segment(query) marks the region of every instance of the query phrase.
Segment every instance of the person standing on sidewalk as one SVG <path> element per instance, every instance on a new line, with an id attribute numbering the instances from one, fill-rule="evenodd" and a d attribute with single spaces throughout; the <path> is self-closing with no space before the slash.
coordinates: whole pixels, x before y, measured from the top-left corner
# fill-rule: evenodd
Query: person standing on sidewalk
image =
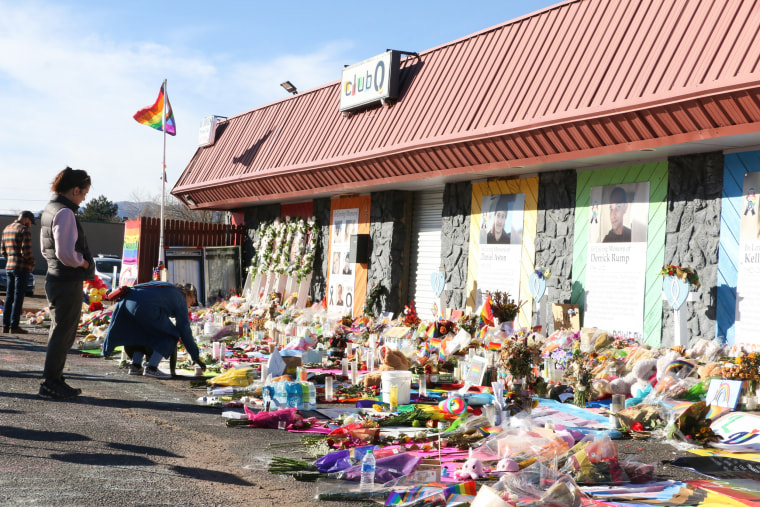
<path id="1" fill-rule="evenodd" d="M 43 375 L 45 381 L 40 385 L 39 396 L 46 398 L 61 399 L 74 397 L 81 393 L 81 389 L 72 388 L 64 381 L 63 374 L 67 354 L 74 342 L 81 315 L 83 295 L 83 281 L 94 279 L 94 264 L 83 229 L 76 215 L 91 186 L 91 180 L 86 171 L 67 167 L 56 176 L 51 188 L 54 195 L 43 211 L 41 218 L 41 248 L 48 265 L 45 288 L 51 316 L 51 323 Z"/>
<path id="2" fill-rule="evenodd" d="M 35 222 L 34 214 L 29 211 L 23 211 L 15 221 L 7 226 L 3 231 L 0 243 L 0 253 L 7 259 L 6 268 L 7 281 L 5 310 L 3 314 L 3 333 L 26 334 L 26 330 L 19 327 L 28 278 L 34 269 L 35 261 L 32 251 L 32 246 L 30 228 Z"/>

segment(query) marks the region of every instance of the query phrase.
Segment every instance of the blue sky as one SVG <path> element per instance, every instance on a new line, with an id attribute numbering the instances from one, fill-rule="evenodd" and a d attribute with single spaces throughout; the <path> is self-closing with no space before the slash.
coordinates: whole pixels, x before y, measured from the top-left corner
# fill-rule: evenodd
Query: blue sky
<path id="1" fill-rule="evenodd" d="M 447 0 L 434 1 L 336 2 L 331 0 L 278 2 L 238 1 L 26 1 L 0 0 L 0 168 L 0 214 L 12 214 L 24 209 L 41 210 L 49 198 L 52 178 L 67 165 L 90 172 L 93 182 L 89 198 L 105 195 L 111 202 L 159 197 L 161 189 L 162 134 L 132 120 L 134 112 L 153 103 L 165 78 L 177 125 L 177 137 L 167 136 L 167 190 L 171 188 L 195 152 L 200 121 L 208 115 L 233 116 L 288 96 L 279 84 L 288 79 L 302 91 L 339 79 L 341 68 L 391 49 L 419 52 L 558 3 L 554 1 L 479 0 L 475 2 Z"/>

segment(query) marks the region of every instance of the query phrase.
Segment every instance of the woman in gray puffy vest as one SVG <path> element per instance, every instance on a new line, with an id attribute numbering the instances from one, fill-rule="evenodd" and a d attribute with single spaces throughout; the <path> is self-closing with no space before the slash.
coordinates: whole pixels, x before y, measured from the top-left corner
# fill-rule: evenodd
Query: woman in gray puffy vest
<path id="1" fill-rule="evenodd" d="M 40 386 L 39 395 L 44 398 L 61 399 L 74 397 L 81 393 L 81 389 L 71 388 L 62 377 L 67 354 L 74 342 L 82 311 L 83 281 L 94 279 L 94 265 L 83 229 L 76 215 L 91 186 L 91 180 L 86 171 L 67 168 L 56 176 L 51 189 L 55 195 L 44 209 L 41 218 L 41 250 L 48 263 L 45 288 L 52 321 L 49 333 L 48 345 L 43 373 L 44 381 Z"/>

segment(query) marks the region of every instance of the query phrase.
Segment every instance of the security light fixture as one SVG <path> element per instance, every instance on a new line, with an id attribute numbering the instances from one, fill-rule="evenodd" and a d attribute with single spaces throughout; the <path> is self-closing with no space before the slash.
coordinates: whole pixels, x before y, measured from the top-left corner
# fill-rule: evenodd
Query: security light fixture
<path id="1" fill-rule="evenodd" d="M 185 194 L 184 198 L 187 203 L 193 206 L 197 205 L 196 204 L 195 202 L 190 195 L 191 194 Z"/>
<path id="2" fill-rule="evenodd" d="M 298 93 L 298 92 L 295 86 L 289 81 L 284 82 L 279 85 L 282 86 L 287 92 L 292 94 L 294 95 Z"/>

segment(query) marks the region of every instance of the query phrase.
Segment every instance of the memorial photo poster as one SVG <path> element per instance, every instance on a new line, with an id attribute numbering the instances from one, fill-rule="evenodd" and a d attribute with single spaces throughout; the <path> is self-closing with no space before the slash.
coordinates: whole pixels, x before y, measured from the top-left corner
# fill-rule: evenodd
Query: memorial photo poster
<path id="1" fill-rule="evenodd" d="M 760 327 L 760 314 L 757 310 L 760 303 L 760 236 L 760 212 L 757 191 L 760 187 L 760 172 L 751 172 L 744 177 L 742 201 L 740 210 L 739 259 L 737 268 L 738 272 L 735 318 L 735 333 L 734 344 L 744 346 L 748 349 L 753 350 L 760 349 L 760 336 L 757 332 Z"/>
<path id="2" fill-rule="evenodd" d="M 486 292 L 506 292 L 517 302 L 519 297 L 525 193 L 516 194 L 483 195 L 479 248 L 476 306 L 481 307 Z"/>
<path id="3" fill-rule="evenodd" d="M 358 232 L 359 208 L 333 210 L 332 214 L 329 271 L 329 279 L 327 296 L 328 300 L 328 311 L 336 311 L 344 314 L 353 312 L 355 272 L 355 265 L 350 262 L 350 237 Z"/>
<path id="4" fill-rule="evenodd" d="M 584 327 L 595 327 L 643 337 L 644 303 L 646 272 L 647 229 L 649 210 L 649 182 L 640 182 L 594 187 L 590 188 L 590 204 L 585 291 L 585 310 Z"/>

